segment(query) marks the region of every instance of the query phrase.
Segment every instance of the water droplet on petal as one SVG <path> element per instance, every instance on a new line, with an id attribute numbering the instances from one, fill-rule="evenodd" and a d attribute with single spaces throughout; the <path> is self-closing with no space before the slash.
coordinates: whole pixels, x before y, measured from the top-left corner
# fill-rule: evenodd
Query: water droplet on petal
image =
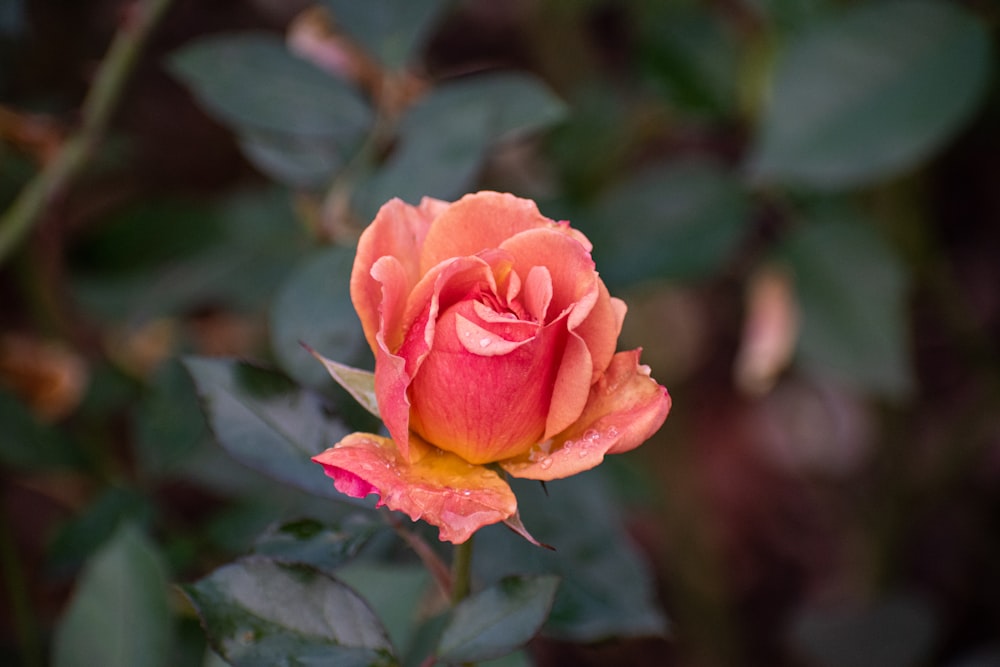
<path id="1" fill-rule="evenodd" d="M 572 448 L 574 446 L 575 442 L 571 440 L 567 440 L 563 445 L 562 448 L 568 450 Z"/>
<path id="2" fill-rule="evenodd" d="M 470 490 L 467 489 L 462 491 L 462 495 L 467 497 L 470 496 L 471 496 L 471 490 Z"/>
<path id="3" fill-rule="evenodd" d="M 490 338 L 486 337 L 479 339 L 479 345 L 484 348 L 490 345 L 492 341 Z"/>
<path id="4" fill-rule="evenodd" d="M 540 461 L 540 466 L 544 471 L 550 468 L 552 464 L 552 460 L 551 457 L 545 457 Z"/>
<path id="5" fill-rule="evenodd" d="M 585 449 L 580 449 L 578 452 L 578 457 L 582 459 L 583 458 L 587 457 L 589 454 L 589 450 Z"/>
<path id="6" fill-rule="evenodd" d="M 362 463 L 362 467 L 365 471 L 369 471 L 373 470 L 373 466 L 371 464 L 367 463 Z"/>
<path id="7" fill-rule="evenodd" d="M 611 425 L 606 431 L 606 435 L 611 438 L 615 438 L 620 434 L 617 428 Z"/>
<path id="8" fill-rule="evenodd" d="M 595 442 L 600 439 L 601 436 L 599 432 L 593 429 L 588 429 L 583 435 L 584 438 L 593 442 Z"/>

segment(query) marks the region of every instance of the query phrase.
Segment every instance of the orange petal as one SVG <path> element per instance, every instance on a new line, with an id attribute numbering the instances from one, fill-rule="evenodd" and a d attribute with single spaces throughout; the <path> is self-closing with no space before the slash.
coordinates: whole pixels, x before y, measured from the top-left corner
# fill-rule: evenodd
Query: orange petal
<path id="1" fill-rule="evenodd" d="M 336 488 L 347 495 L 360 498 L 376 492 L 380 497 L 378 504 L 405 513 L 414 521 L 421 519 L 440 528 L 440 540 L 456 543 L 466 542 L 480 527 L 508 520 L 517 513 L 516 498 L 507 483 L 495 472 L 481 466 L 473 465 L 454 455 L 431 446 L 412 434 L 410 440 L 410 461 L 404 458 L 390 439 L 367 433 L 352 433 L 334 446 L 313 458 L 333 480 Z"/>
<path id="2" fill-rule="evenodd" d="M 591 388 L 587 404 L 580 418 L 571 426 L 555 437 L 534 446 L 527 454 L 502 462 L 501 467 L 513 476 L 531 479 L 546 480 L 564 478 L 592 468 L 601 463 L 605 455 L 625 452 L 639 446 L 659 429 L 669 413 L 671 401 L 668 391 L 649 376 L 649 367 L 638 364 L 640 349 L 614 355 L 608 369 Z"/>
<path id="3" fill-rule="evenodd" d="M 419 263 L 421 248 L 432 223 L 450 204 L 425 197 L 419 206 L 414 207 L 398 199 L 393 199 L 382 206 L 375 219 L 361 235 L 351 277 L 351 298 L 361 320 L 366 339 L 373 350 L 377 347 L 375 336 L 379 328 L 379 315 L 383 289 L 379 281 L 371 275 L 372 268 L 379 259 L 386 256 L 393 257 L 399 262 L 400 273 L 403 278 L 403 295 L 407 294 L 417 282 L 421 274 Z"/>
<path id="4" fill-rule="evenodd" d="M 467 195 L 453 204 L 435 220 L 425 239 L 420 260 L 421 270 L 425 273 L 442 261 L 455 257 L 475 255 L 481 251 L 499 247 L 503 241 L 522 231 L 542 227 L 553 227 L 557 224 L 542 215 L 533 201 L 495 192 L 485 191 Z"/>

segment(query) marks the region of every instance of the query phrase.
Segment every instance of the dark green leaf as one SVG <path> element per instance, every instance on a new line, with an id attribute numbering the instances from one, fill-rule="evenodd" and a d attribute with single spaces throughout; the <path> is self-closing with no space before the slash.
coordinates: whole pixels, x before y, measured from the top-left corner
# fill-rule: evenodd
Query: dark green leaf
<path id="1" fill-rule="evenodd" d="M 469 189 L 490 145 L 497 140 L 516 132 L 531 132 L 548 126 L 560 120 L 565 113 L 565 105 L 537 80 L 527 75 L 508 73 L 498 73 L 465 78 L 441 85 L 414 107 L 403 119 L 400 129 L 400 146 L 387 162 L 362 189 L 357 199 L 360 216 L 369 221 L 383 203 L 394 196 L 416 204 L 424 196 L 451 200 Z"/>
<path id="2" fill-rule="evenodd" d="M 834 608 L 813 608 L 804 610 L 793 623 L 792 639 L 798 649 L 819 667 L 913 667 L 929 663 L 938 627 L 933 611 L 925 601 L 916 597 L 899 595 L 876 601 L 868 605 L 841 606 Z"/>
<path id="3" fill-rule="evenodd" d="M 133 488 L 109 487 L 79 515 L 74 517 L 61 527 L 49 549 L 50 567 L 58 574 L 65 574 L 73 570 L 90 557 L 118 531 L 121 525 L 128 523 L 142 525 L 149 521 L 154 510 L 148 498 Z"/>
<path id="4" fill-rule="evenodd" d="M 477 533 L 474 567 L 481 580 L 494 582 L 511 573 L 556 574 L 562 579 L 551 614 L 543 630 L 544 635 L 575 641 L 594 641 L 605 638 L 663 634 L 667 623 L 656 602 L 652 574 L 624 529 L 615 500 L 608 491 L 603 480 L 604 473 L 599 469 L 569 478 L 547 483 L 548 495 L 536 481 L 512 480 L 522 518 L 535 536 L 556 548 L 554 552 L 535 547 L 500 526 L 487 527 Z"/>
<path id="5" fill-rule="evenodd" d="M 376 563 L 370 561 L 356 560 L 339 569 L 335 575 L 363 597 L 373 609 L 384 624 L 393 643 L 402 654 L 408 650 L 412 642 L 417 621 L 425 611 L 425 598 L 431 583 L 427 569 L 419 565 Z"/>
<path id="6" fill-rule="evenodd" d="M 439 659 L 450 662 L 475 662 L 504 656 L 523 646 L 538 632 L 550 612 L 560 578 L 549 575 L 534 576 L 512 576 L 504 578 L 494 585 L 467 598 L 453 609 L 452 616 L 441 637 L 437 652 Z"/>
<path id="7" fill-rule="evenodd" d="M 318 189 L 328 183 L 333 175 L 343 164 L 346 151 L 330 141 L 318 141 L 311 137 L 262 132 L 245 129 L 239 135 L 240 146 L 248 159 L 262 172 L 278 182 L 299 189 Z"/>
<path id="8" fill-rule="evenodd" d="M 157 371 L 147 392 L 141 399 L 133 413 L 135 438 L 139 465 L 145 474 L 152 477 L 161 476 L 175 472 L 195 451 L 207 437 L 204 420 L 191 379 L 178 361 L 172 360 Z"/>
<path id="9" fill-rule="evenodd" d="M 171 622 L 164 569 L 154 548 L 138 530 L 126 524 L 114 536 L 86 565 L 69 606 L 56 631 L 53 663 L 54 667 L 76 667 L 80 665 L 100 665 L 104 667 L 166 667 L 171 638 Z"/>
<path id="10" fill-rule="evenodd" d="M 328 573 L 353 558 L 382 526 L 364 520 L 345 521 L 337 525 L 324 524 L 314 519 L 306 518 L 273 525 L 256 540 L 253 549 L 255 553 L 280 562 L 306 564 Z"/>
<path id="11" fill-rule="evenodd" d="M 399 70 L 412 59 L 416 50 L 422 46 L 435 22 L 447 4 L 447 0 L 367 0 L 363 3 L 352 0 L 322 0 L 323 4 L 330 9 L 338 26 L 342 26 L 350 36 L 359 42 L 391 70 Z"/>
<path id="12" fill-rule="evenodd" d="M 620 286 L 654 278 L 695 279 L 711 275 L 719 271 L 744 236 L 749 213 L 748 200 L 738 181 L 720 167 L 707 162 L 691 161 L 666 164 L 647 169 L 609 192 L 597 203 L 595 210 L 580 217 L 578 224 L 592 240 L 597 269 L 609 284 Z"/>
<path id="13" fill-rule="evenodd" d="M 345 363 L 355 362 L 368 349 L 360 323 L 350 298 L 349 283 L 354 257 L 354 250 L 334 247 L 323 250 L 305 261 L 294 271 L 279 291 L 271 311 L 270 319 L 274 354 L 286 371 L 300 382 L 312 386 L 320 386 L 329 380 L 328 371 L 299 344 L 304 342 Z"/>
<path id="14" fill-rule="evenodd" d="M 21 469 L 37 469 L 61 467 L 77 467 L 83 462 L 83 458 L 72 442 L 60 431 L 38 421 L 20 401 L 5 391 L 0 390 L 0 424 L 4 424 L 0 438 L 0 461 L 3 465 Z"/>
<path id="15" fill-rule="evenodd" d="M 356 140 L 366 131 L 371 121 L 371 110 L 361 98 L 343 82 L 290 52 L 279 37 L 259 32 L 207 36 L 171 55 L 170 70 L 190 87 L 199 100 L 219 119 L 235 127 L 319 139 L 329 139 L 339 145 Z"/>
<path id="16" fill-rule="evenodd" d="M 751 157 L 751 171 L 758 180 L 832 188 L 863 185 L 914 166 L 946 142 L 977 107 L 990 77 L 990 43 L 986 28 L 956 3 L 927 0 L 895 0 L 886 2 L 861 3 L 794 40 L 780 56 L 776 66 L 771 103 L 764 116 L 757 147 Z"/>
<path id="17" fill-rule="evenodd" d="M 907 279 L 903 264 L 869 223 L 844 217 L 821 220 L 801 227 L 784 242 L 779 255 L 793 268 L 802 319 L 802 328 L 798 351 L 800 360 L 806 367 L 862 389 L 897 397 L 905 395 L 912 385 L 906 315 Z"/>
<path id="18" fill-rule="evenodd" d="M 348 433 L 341 421 L 328 415 L 319 396 L 296 386 L 281 375 L 232 360 L 199 358 L 187 358 L 185 363 L 194 380 L 213 431 L 218 441 L 229 454 L 242 463 L 275 479 L 319 496 L 347 500 L 346 496 L 339 494 L 318 465 L 311 462 L 311 457 L 330 447 Z"/>
<path id="19" fill-rule="evenodd" d="M 389 639 L 379 620 L 363 600 L 347 586 L 333 578 L 305 567 L 283 565 L 264 559 L 253 558 L 224 566 L 198 582 L 183 587 L 197 609 L 214 650 L 236 667 L 278 667 L 335 665 L 386 667 L 396 664 Z"/>

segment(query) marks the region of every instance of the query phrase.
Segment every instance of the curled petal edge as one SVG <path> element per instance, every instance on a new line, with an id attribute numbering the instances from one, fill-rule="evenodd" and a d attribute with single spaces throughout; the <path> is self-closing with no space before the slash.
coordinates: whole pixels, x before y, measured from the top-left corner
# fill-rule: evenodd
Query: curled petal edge
<path id="1" fill-rule="evenodd" d="M 606 455 L 626 452 L 642 444 L 661 427 L 671 408 L 671 398 L 666 389 L 651 378 L 649 368 L 639 364 L 640 349 L 615 354 L 607 369 L 592 387 L 585 407 L 579 419 L 556 436 L 533 446 L 526 454 L 499 463 L 500 467 L 515 477 L 545 481 L 568 477 L 600 465 Z"/>
<path id="2" fill-rule="evenodd" d="M 458 544 L 467 541 L 479 528 L 499 522 L 518 522 L 516 498 L 508 484 L 495 472 L 482 466 L 470 464 L 459 457 L 431 446 L 411 433 L 409 445 L 409 461 L 401 454 L 391 439 L 369 433 L 353 433 L 311 460 L 321 465 L 339 491 L 353 497 L 362 498 L 374 492 L 380 496 L 378 505 L 402 512 L 415 521 L 421 519 L 439 528 L 441 540 Z"/>

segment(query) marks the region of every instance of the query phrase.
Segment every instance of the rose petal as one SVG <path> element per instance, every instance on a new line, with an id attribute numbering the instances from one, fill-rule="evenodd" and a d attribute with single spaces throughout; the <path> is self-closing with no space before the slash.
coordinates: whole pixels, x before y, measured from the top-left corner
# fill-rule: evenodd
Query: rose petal
<path id="1" fill-rule="evenodd" d="M 586 344 L 591 354 L 594 374 L 592 381 L 607 367 L 616 351 L 618 341 L 627 308 L 624 302 L 619 299 L 611 297 L 603 281 L 598 280 L 598 297 L 588 316 L 573 330 Z"/>
<path id="2" fill-rule="evenodd" d="M 503 241 L 520 232 L 540 227 L 555 228 L 557 224 L 540 214 L 534 201 L 496 192 L 485 191 L 467 195 L 453 204 L 435 220 L 424 241 L 420 263 L 421 270 L 425 273 L 437 264 L 450 258 L 474 255 L 484 250 L 498 248 Z"/>
<path id="3" fill-rule="evenodd" d="M 438 321 L 432 353 L 426 356 L 411 385 L 411 428 L 430 442 L 475 463 L 487 463 L 507 458 L 527 449 L 543 435 L 561 351 L 565 344 L 565 318 L 548 327 L 533 326 L 529 333 L 519 326 L 488 325 L 476 322 L 486 332 L 481 334 L 459 323 L 459 316 L 472 324 L 477 318 L 471 301 L 463 301 L 443 312 Z M 496 345 L 502 354 L 491 356 L 482 354 Z M 477 349 L 483 339 L 487 344 L 481 349 Z"/>
<path id="4" fill-rule="evenodd" d="M 546 440 L 566 429 L 579 418 L 589 399 L 594 371 L 591 354 L 585 342 L 574 332 L 569 332 L 566 341 L 549 404 L 545 430 L 540 439 Z"/>
<path id="5" fill-rule="evenodd" d="M 372 349 L 376 348 L 375 335 L 379 328 L 379 315 L 383 290 L 377 279 L 371 276 L 371 268 L 382 257 L 393 257 L 399 262 L 404 284 L 403 294 L 408 293 L 421 275 L 419 261 L 421 248 L 433 220 L 443 213 L 450 204 L 445 202 L 425 197 L 417 208 L 397 199 L 393 199 L 381 207 L 375 219 L 361 235 L 350 281 L 351 298 L 360 318 L 367 341 Z"/>
<path id="6" fill-rule="evenodd" d="M 598 280 L 593 259 L 580 243 L 568 235 L 554 231 L 550 228 L 525 231 L 503 241 L 499 247 L 513 257 L 513 268 L 520 275 L 529 276 L 533 267 L 546 267 L 551 279 L 551 301 L 548 309 L 548 322 L 553 320 L 568 309 L 573 308 L 569 323 L 570 329 L 574 328 L 588 316 L 599 295 Z"/>
<path id="7" fill-rule="evenodd" d="M 552 439 L 541 442 L 524 455 L 500 463 L 501 467 L 515 477 L 543 480 L 564 478 L 595 467 L 602 462 L 605 455 L 625 452 L 639 446 L 659 429 L 670 410 L 671 400 L 667 390 L 650 377 L 648 367 L 638 364 L 640 349 L 615 354 L 608 369 L 592 387 L 586 407 L 577 422 Z"/>
<path id="8" fill-rule="evenodd" d="M 383 505 L 406 514 L 415 521 L 421 519 L 440 528 L 440 540 L 456 543 L 464 542 L 481 527 L 507 520 L 517 513 L 516 499 L 511 489 L 497 473 L 481 466 L 473 465 L 450 453 L 431 447 L 416 437 L 411 437 L 409 462 L 398 450 L 392 440 L 368 433 L 352 433 L 335 446 L 314 457 L 313 461 L 322 465 L 338 490 L 352 497 L 364 497 L 371 493 L 380 495 L 379 506 Z"/>
<path id="9" fill-rule="evenodd" d="M 535 265 L 530 268 L 524 287 L 523 302 L 528 313 L 539 323 L 545 322 L 553 291 L 551 275 L 547 267 Z"/>

